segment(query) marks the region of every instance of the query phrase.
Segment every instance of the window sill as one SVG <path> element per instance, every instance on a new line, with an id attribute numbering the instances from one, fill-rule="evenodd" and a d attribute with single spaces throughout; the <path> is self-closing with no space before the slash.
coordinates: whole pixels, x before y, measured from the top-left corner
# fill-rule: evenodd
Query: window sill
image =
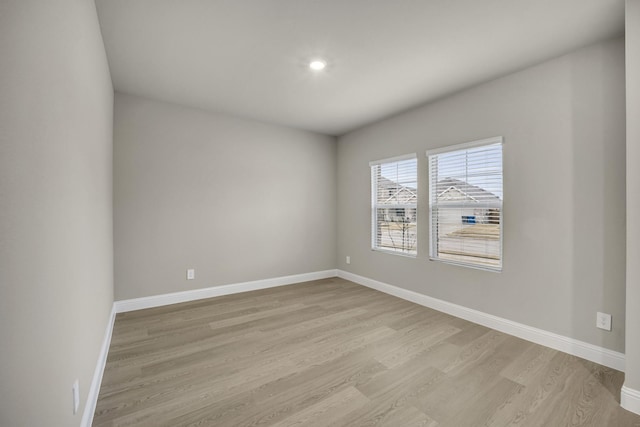
<path id="1" fill-rule="evenodd" d="M 388 250 L 377 248 L 371 248 L 372 251 L 377 252 L 388 254 L 395 255 L 408 258 L 413 258 L 413 259 L 417 258 L 417 254 L 410 254 L 397 251 Z"/>
<path id="2" fill-rule="evenodd" d="M 491 272 L 496 273 L 502 273 L 502 267 L 495 267 L 476 265 L 468 263 L 454 261 L 441 259 L 439 258 L 429 257 L 429 260 L 441 263 L 446 264 L 463 267 L 479 270 Z"/>

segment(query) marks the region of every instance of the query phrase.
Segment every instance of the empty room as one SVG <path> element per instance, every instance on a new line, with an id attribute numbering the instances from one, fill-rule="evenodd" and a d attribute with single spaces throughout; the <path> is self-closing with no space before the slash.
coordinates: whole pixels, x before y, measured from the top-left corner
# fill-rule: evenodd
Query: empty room
<path id="1" fill-rule="evenodd" d="M 640 426 L 640 10 L 639 0 L 0 0 L 0 427 L 247 426 Z"/>

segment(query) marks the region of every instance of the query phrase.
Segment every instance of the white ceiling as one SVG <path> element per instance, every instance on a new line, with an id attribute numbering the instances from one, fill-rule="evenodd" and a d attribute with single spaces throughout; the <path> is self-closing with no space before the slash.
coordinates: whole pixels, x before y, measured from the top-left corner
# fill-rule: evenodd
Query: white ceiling
<path id="1" fill-rule="evenodd" d="M 122 92 L 332 135 L 338 135 L 409 108 L 556 56 L 593 42 L 624 34 L 624 0 L 96 0 L 103 35 L 115 89 Z M 308 67 L 309 60 L 318 57 L 326 58 L 328 66 L 322 73 L 312 73 Z"/>

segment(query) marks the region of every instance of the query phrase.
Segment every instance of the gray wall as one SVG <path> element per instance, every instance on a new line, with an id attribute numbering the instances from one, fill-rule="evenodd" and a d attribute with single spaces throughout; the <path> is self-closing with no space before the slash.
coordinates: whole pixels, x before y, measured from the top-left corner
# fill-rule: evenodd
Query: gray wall
<path id="1" fill-rule="evenodd" d="M 638 221 L 637 214 L 640 209 L 640 168 L 637 163 L 640 157 L 640 101 L 640 0 L 626 0 L 626 92 L 627 135 L 627 231 L 626 298 L 627 320 L 626 347 L 626 365 L 625 386 L 640 391 L 640 263 L 640 225 Z"/>
<path id="2" fill-rule="evenodd" d="M 0 2 L 0 426 L 79 426 L 113 300 L 112 179 L 112 145 L 113 91 L 94 5 L 92 0 L 44 1 L 17 0 Z M 76 378 L 80 380 L 81 402 L 79 414 L 72 415 L 72 384 Z"/>
<path id="3" fill-rule="evenodd" d="M 114 176 L 115 296 L 119 300 L 335 268 L 336 236 L 336 143 L 334 138 L 148 100 L 129 95 L 116 94 L 114 125 Z M 187 281 L 185 270 L 190 267 L 196 269 L 196 280 Z"/>
<path id="4" fill-rule="evenodd" d="M 625 286 L 625 155 L 624 43 L 619 39 L 588 47 L 565 56 L 482 85 L 347 134 L 338 140 L 338 268 L 515 321 L 619 351 L 624 351 Z M 502 273 L 487 272 L 428 261 L 428 180 L 425 150 L 500 135 L 505 137 L 504 268 Z M 370 161 L 415 152 L 419 155 L 419 256 L 415 259 L 370 251 Z M 613 332 L 606 332 L 595 328 L 596 310 L 613 314 Z M 351 255 L 351 265 L 344 264 L 346 255 Z"/>

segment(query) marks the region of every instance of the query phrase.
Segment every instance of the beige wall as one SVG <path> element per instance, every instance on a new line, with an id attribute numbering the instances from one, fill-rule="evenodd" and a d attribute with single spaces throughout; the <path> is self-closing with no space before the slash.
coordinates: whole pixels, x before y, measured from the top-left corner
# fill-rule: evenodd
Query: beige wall
<path id="1" fill-rule="evenodd" d="M 115 295 L 118 300 L 323 270 L 335 268 L 336 236 L 336 143 L 334 138 L 148 100 L 129 95 L 116 94 L 114 128 L 114 165 Z M 196 280 L 186 281 L 186 268 L 196 268 Z"/>
<path id="2" fill-rule="evenodd" d="M 618 351 L 624 351 L 625 285 L 625 166 L 624 42 L 618 39 L 589 47 L 562 57 L 482 85 L 347 134 L 338 139 L 338 268 L 508 319 Z M 504 269 L 502 273 L 487 272 L 428 261 L 428 180 L 425 150 L 494 136 L 504 136 Z M 417 152 L 419 159 L 419 253 L 416 259 L 370 251 L 370 184 L 369 161 Z M 613 314 L 613 331 L 607 332 L 595 328 L 596 310 Z M 346 255 L 351 256 L 351 265 L 344 264 Z"/>
<path id="3" fill-rule="evenodd" d="M 602 43 L 385 120 L 339 138 L 337 146 L 334 138 L 117 94 L 113 127 L 113 92 L 93 2 L 12 0 L 0 3 L 0 369 L 0 425 L 78 426 L 113 299 L 113 234 L 116 246 L 116 298 L 125 299 L 334 268 L 339 268 L 479 310 L 624 352 L 625 284 L 625 223 L 624 47 L 621 40 Z M 504 273 L 498 274 L 428 262 L 426 149 L 498 135 L 505 136 L 505 216 Z M 414 152 L 420 157 L 419 257 L 414 259 L 370 251 L 370 177 L 368 161 Z M 609 333 L 594 328 L 596 310 L 613 314 L 613 331 Z M 81 411 L 72 416 L 71 386 L 77 377 L 81 384 Z M 638 366 L 628 364 L 627 386 L 640 389 Z M 627 355 L 637 354 L 637 340 L 627 340 Z M 627 128 L 632 162 L 635 127 Z M 196 281 L 185 281 L 185 269 L 196 268 Z M 112 176 L 112 131 L 115 139 L 115 181 Z M 631 97 L 628 114 L 633 113 L 637 99 Z"/>
<path id="4" fill-rule="evenodd" d="M 626 95 L 627 132 L 626 136 L 627 160 L 627 231 L 626 298 L 627 320 L 626 347 L 626 367 L 625 386 L 640 391 L 640 240 L 640 225 L 637 217 L 640 210 L 640 169 L 638 160 L 640 159 L 640 13 L 640 0 L 627 0 L 626 5 L 626 83 L 627 91 Z M 636 400 L 636 412 L 640 409 Z"/>
<path id="5" fill-rule="evenodd" d="M 113 92 L 94 3 L 89 0 L 34 1 L 30 0 L 12 0 L 0 2 L 0 426 L 79 426 L 113 300 L 112 189 L 112 122 Z M 81 397 L 79 414 L 72 415 L 72 383 L 79 378 Z"/>

